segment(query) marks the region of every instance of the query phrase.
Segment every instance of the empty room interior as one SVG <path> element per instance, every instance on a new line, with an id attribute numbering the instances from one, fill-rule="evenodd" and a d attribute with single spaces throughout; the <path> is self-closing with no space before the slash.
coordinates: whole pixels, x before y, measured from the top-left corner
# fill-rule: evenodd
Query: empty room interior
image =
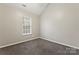
<path id="1" fill-rule="evenodd" d="M 79 3 L 0 3 L 0 55 L 79 55 Z"/>

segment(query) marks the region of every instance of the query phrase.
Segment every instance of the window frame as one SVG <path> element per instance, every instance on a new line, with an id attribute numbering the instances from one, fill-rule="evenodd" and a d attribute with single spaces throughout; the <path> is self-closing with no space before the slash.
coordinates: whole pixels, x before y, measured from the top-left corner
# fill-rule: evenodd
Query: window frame
<path id="1" fill-rule="evenodd" d="M 25 16 L 23 17 L 22 28 L 22 35 L 31 35 L 32 33 L 32 18 L 29 16 Z M 29 33 L 26 32 L 27 28 L 26 27 L 27 27 L 26 23 L 28 23 L 24 21 L 27 21 L 28 18 L 29 20 L 29 25 L 30 29 L 29 27 Z M 25 20 L 25 19 L 26 19 L 27 20 Z M 25 26 L 25 29 L 24 27 Z"/>

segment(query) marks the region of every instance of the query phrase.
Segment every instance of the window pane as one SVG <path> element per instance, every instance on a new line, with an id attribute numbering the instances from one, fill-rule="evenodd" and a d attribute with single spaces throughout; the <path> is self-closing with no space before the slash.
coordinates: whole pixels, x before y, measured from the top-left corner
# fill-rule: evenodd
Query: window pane
<path id="1" fill-rule="evenodd" d="M 26 18 L 28 17 L 24 17 L 23 20 L 23 34 L 30 34 L 32 32 L 31 29 L 31 18 L 30 17 Z"/>

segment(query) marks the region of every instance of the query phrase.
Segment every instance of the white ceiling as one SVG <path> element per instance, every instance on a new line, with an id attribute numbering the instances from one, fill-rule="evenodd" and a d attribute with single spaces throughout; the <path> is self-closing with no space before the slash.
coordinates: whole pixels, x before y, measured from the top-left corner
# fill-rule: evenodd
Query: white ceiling
<path id="1" fill-rule="evenodd" d="M 43 12 L 46 7 L 47 7 L 48 3 L 15 3 L 17 4 L 14 3 L 10 4 L 12 3 L 8 4 L 8 5 L 12 5 L 18 7 L 19 7 L 26 10 L 35 14 L 39 15 Z M 23 4 L 27 6 L 25 8 L 23 5 Z"/>
<path id="2" fill-rule="evenodd" d="M 36 14 L 39 15 L 41 14 L 48 4 L 46 3 L 27 3 L 23 4 L 27 6 L 25 7 L 23 7 L 22 4 L 16 4 L 22 8 L 24 8 L 24 9 Z"/>
<path id="3" fill-rule="evenodd" d="M 20 6 L 20 7 L 25 9 L 29 11 L 38 15 L 40 15 L 46 7 L 48 5 L 45 3 L 26 3 L 26 5 L 25 3 L 26 7 L 23 7 L 22 4 L 17 5 Z"/>

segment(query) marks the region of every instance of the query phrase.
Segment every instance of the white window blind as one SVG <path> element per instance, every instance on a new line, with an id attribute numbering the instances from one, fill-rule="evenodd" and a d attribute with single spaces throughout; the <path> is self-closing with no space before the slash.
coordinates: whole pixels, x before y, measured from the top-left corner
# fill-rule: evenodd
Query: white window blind
<path id="1" fill-rule="evenodd" d="M 23 19 L 23 35 L 27 35 L 32 34 L 32 18 L 28 16 L 24 16 Z"/>

